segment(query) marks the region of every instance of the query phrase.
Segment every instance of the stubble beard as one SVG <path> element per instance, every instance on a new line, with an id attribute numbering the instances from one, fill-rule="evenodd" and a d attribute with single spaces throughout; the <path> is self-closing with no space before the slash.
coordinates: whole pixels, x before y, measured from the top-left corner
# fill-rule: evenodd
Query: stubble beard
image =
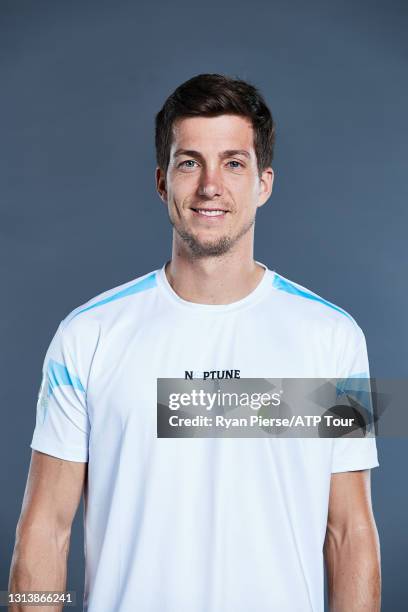
<path id="1" fill-rule="evenodd" d="M 240 229 L 235 236 L 224 235 L 212 241 L 199 241 L 196 236 L 182 227 L 179 227 L 169 215 L 170 221 L 176 232 L 187 246 L 191 254 L 194 258 L 217 257 L 224 255 L 229 252 L 232 248 L 251 228 L 255 223 L 255 216 Z"/>

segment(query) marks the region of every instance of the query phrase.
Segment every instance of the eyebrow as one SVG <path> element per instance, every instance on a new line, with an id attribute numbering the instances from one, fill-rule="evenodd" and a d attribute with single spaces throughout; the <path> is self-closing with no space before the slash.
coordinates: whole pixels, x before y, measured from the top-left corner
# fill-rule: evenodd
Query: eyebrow
<path id="1" fill-rule="evenodd" d="M 226 150 L 221 153 L 218 157 L 223 158 L 231 157 L 237 155 L 241 155 L 246 157 L 250 160 L 250 154 L 247 150 L 239 149 L 229 149 L 231 150 Z M 203 156 L 199 151 L 186 149 L 179 149 L 174 152 L 174 157 L 177 157 L 183 155 L 201 158 L 202 160 Z"/>

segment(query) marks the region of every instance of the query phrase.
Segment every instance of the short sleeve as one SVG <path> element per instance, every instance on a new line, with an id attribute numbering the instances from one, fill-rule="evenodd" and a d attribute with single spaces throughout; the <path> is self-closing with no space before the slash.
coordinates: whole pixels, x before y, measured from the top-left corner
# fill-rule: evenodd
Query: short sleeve
<path id="1" fill-rule="evenodd" d="M 78 348 L 71 340 L 62 320 L 50 343 L 43 362 L 42 377 L 38 398 L 36 412 L 36 422 L 31 444 L 32 449 L 70 461 L 88 462 L 88 445 L 90 429 L 86 400 L 86 382 L 84 372 L 80 372 L 78 353 Z"/>
<path id="2" fill-rule="evenodd" d="M 339 382 L 340 386 L 346 386 L 348 381 L 352 381 L 352 387 L 356 389 L 356 379 L 362 379 L 361 387 L 369 392 L 369 365 L 366 342 L 363 332 L 357 324 L 353 323 L 353 328 L 348 327 L 348 331 L 343 330 L 342 349 L 339 367 Z M 375 436 L 364 438 L 335 438 L 333 442 L 332 473 L 370 469 L 379 466 Z"/>

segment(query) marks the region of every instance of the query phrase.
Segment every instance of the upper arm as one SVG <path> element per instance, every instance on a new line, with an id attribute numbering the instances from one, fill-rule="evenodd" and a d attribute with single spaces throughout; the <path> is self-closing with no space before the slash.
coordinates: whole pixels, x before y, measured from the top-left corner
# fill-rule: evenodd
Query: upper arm
<path id="1" fill-rule="evenodd" d="M 336 473 L 332 473 L 331 480 L 328 516 L 328 532 L 338 534 L 340 537 L 347 532 L 353 532 L 357 534 L 363 530 L 370 529 L 375 527 L 371 499 L 370 470 L 349 471 Z"/>
<path id="2" fill-rule="evenodd" d="M 87 469 L 87 463 L 65 460 L 33 450 L 18 528 L 20 533 L 33 527 L 43 529 L 49 529 L 64 534 L 69 533 L 81 496 L 86 481 Z"/>

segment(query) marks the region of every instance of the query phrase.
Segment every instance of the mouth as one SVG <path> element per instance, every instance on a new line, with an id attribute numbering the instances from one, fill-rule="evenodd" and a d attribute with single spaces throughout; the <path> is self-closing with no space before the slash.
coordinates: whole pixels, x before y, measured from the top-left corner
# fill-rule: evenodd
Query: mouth
<path id="1" fill-rule="evenodd" d="M 224 209 L 212 208 L 193 208 L 191 209 L 193 212 L 194 216 L 199 216 L 213 219 L 217 219 L 224 218 L 228 212 L 228 211 Z"/>

